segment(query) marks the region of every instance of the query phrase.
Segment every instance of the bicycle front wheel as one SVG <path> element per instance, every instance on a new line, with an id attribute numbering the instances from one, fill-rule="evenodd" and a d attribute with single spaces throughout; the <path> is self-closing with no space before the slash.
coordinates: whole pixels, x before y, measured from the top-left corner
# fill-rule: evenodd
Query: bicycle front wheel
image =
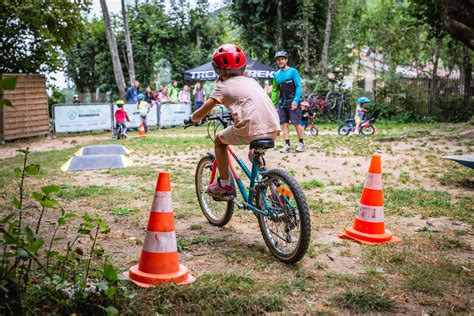
<path id="1" fill-rule="evenodd" d="M 370 124 L 366 126 L 361 126 L 360 128 L 360 132 L 362 135 L 369 136 L 374 134 L 375 132 L 375 127 L 372 125 Z"/>
<path id="2" fill-rule="evenodd" d="M 234 201 L 216 201 L 205 192 L 210 182 L 214 160 L 214 157 L 210 156 L 204 156 L 199 162 L 196 169 L 195 178 L 195 188 L 199 204 L 204 215 L 206 217 L 210 224 L 217 226 L 223 226 L 227 224 L 232 217 L 233 213 Z M 217 179 L 217 173 L 215 178 Z"/>
<path id="3" fill-rule="evenodd" d="M 342 136 L 346 136 L 347 135 L 351 132 L 352 128 L 353 127 L 348 124 L 344 123 L 345 124 L 341 124 L 338 129 L 338 134 Z"/>
<path id="4" fill-rule="evenodd" d="M 264 239 L 267 246 L 273 255 L 284 263 L 295 263 L 302 259 L 308 248 L 310 240 L 311 230 L 310 217 L 306 199 L 302 190 L 294 178 L 285 171 L 278 169 L 274 169 L 265 173 L 262 179 L 263 187 L 258 190 L 256 202 L 258 208 L 265 210 L 264 195 L 268 206 L 275 214 L 277 218 L 273 219 L 262 215 L 258 215 L 259 226 Z"/>

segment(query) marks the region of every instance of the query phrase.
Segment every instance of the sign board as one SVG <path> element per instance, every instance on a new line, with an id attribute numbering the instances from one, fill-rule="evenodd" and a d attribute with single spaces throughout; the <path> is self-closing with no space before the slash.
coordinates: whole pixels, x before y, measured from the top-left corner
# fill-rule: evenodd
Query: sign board
<path id="1" fill-rule="evenodd" d="M 79 105 L 55 105 L 53 109 L 55 132 L 59 133 L 64 132 L 75 132 L 111 129 L 112 125 L 111 118 L 112 114 L 110 104 L 88 104 L 86 105 L 83 104 Z"/>
<path id="2" fill-rule="evenodd" d="M 191 103 L 184 104 L 176 103 L 164 103 L 160 105 L 160 126 L 184 125 L 183 120 L 188 119 L 191 114 Z"/>
<path id="3" fill-rule="evenodd" d="M 123 106 L 128 115 L 131 122 L 126 122 L 127 128 L 138 128 L 141 122 L 140 116 L 137 107 L 137 103 L 130 103 Z M 153 101 L 149 112 L 147 116 L 147 125 L 156 127 L 158 122 L 157 117 L 157 104 Z M 114 113 L 118 108 L 115 104 L 114 106 Z M 114 127 L 115 125 L 115 115 L 113 115 Z"/>

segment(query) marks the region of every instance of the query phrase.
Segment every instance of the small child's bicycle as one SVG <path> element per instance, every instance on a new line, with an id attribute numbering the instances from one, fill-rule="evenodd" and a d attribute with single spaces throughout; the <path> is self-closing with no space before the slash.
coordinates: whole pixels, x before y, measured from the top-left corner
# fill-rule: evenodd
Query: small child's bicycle
<path id="1" fill-rule="evenodd" d="M 274 141 L 269 139 L 263 139 L 250 142 L 250 148 L 253 152 L 252 159 L 252 165 L 250 170 L 246 165 L 228 145 L 228 152 L 249 179 L 249 187 L 245 187 L 231 159 L 229 159 L 229 169 L 234 189 L 236 183 L 243 200 L 239 202 L 236 197 L 230 201 L 217 201 L 206 193 L 206 188 L 215 181 L 217 181 L 218 172 L 215 154 L 210 151 L 198 162 L 195 175 L 195 186 L 197 198 L 204 215 L 211 225 L 224 226 L 229 222 L 233 214 L 234 206 L 251 211 L 256 215 L 263 238 L 271 253 L 280 260 L 286 263 L 294 263 L 303 258 L 309 246 L 311 231 L 310 217 L 305 196 L 302 190 L 294 178 L 284 170 L 278 169 L 267 169 L 264 157 L 266 150 L 274 147 Z M 197 126 L 208 122 L 208 135 L 213 140 L 219 126 L 228 127 L 232 122 L 230 113 L 226 113 L 207 117 L 197 124 L 186 120 L 185 127 Z M 214 137 L 212 137 L 211 126 L 212 124 Z"/>
<path id="2" fill-rule="evenodd" d="M 375 121 L 375 119 L 369 119 L 369 120 L 365 117 L 364 116 L 363 120 L 360 125 L 359 132 L 360 134 L 368 136 L 372 135 L 376 132 L 375 127 L 373 124 Z M 355 119 L 347 119 L 339 126 L 338 130 L 338 134 L 343 136 L 347 136 L 349 133 L 354 132 L 356 128 L 356 124 Z"/>

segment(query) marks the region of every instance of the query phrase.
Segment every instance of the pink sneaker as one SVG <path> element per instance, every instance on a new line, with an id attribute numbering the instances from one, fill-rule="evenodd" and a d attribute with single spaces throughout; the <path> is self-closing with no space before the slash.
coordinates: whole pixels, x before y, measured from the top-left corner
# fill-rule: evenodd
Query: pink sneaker
<path id="1" fill-rule="evenodd" d="M 216 200 L 223 201 L 229 201 L 234 199 L 235 195 L 234 196 L 234 191 L 231 185 L 227 185 L 223 187 L 221 186 L 220 182 L 220 178 L 218 178 L 217 181 L 209 185 L 206 191 L 206 193 L 207 193 Z"/>

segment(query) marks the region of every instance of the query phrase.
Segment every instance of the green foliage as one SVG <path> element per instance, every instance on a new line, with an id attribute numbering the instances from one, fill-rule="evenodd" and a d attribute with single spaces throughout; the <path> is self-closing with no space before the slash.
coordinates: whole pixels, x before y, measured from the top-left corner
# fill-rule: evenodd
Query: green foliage
<path id="1" fill-rule="evenodd" d="M 213 51 L 223 40 L 231 29 L 229 24 L 225 23 L 226 11 L 209 13 L 205 4 L 191 10 L 184 1 L 176 1 L 170 13 L 166 14 L 162 4 L 144 2 L 129 8 L 128 13 L 128 18 L 134 55 L 135 69 L 136 75 L 142 86 L 153 85 L 156 81 L 167 84 L 166 80 L 160 72 L 162 64 L 171 65 L 171 79 L 181 80 L 183 71 L 209 61 Z M 114 77 L 112 63 L 106 39 L 104 24 L 102 19 L 95 19 L 85 25 L 86 30 L 80 37 L 80 41 L 71 49 L 67 55 L 68 64 L 66 70 L 67 75 L 73 80 L 78 90 L 82 92 L 94 92 L 97 88 L 101 91 L 118 91 Z M 115 28 L 119 53 L 122 63 L 124 73 L 127 73 L 125 58 L 121 52 L 125 52 L 124 36 L 121 16 L 111 16 Z"/>
<path id="2" fill-rule="evenodd" d="M 4 106 L 12 106 L 12 104 L 10 100 L 6 99 L 3 98 L 3 90 L 14 90 L 16 86 L 17 77 L 15 76 L 11 76 L 13 77 L 8 77 L 0 80 L 0 109 Z"/>
<path id="3" fill-rule="evenodd" d="M 2 36 L 2 48 L 0 52 L 0 72 L 41 72 L 58 70 L 62 66 L 61 51 L 67 51 L 78 39 L 83 29 L 83 19 L 81 14 L 86 11 L 90 0 L 77 0 L 73 2 L 65 0 L 53 0 L 42 1 L 40 5 L 34 1 L 9 0 L 0 2 L 0 21 L 1 19 L 0 32 Z"/>
<path id="4" fill-rule="evenodd" d="M 247 0 L 233 1 L 231 8 L 232 19 L 240 28 L 239 39 L 250 56 L 270 65 L 274 64 L 274 55 L 277 50 L 288 50 L 290 66 L 301 67 L 304 53 L 302 48 L 303 38 L 308 38 L 309 51 L 308 56 L 310 64 L 314 65 L 319 63 L 321 49 L 323 44 L 323 35 L 327 9 L 326 1 L 316 1 L 306 0 L 297 2 L 276 0 L 263 2 Z"/>
<path id="5" fill-rule="evenodd" d="M 119 285 L 121 277 L 113 266 L 108 263 L 98 239 L 99 234 L 107 234 L 110 230 L 107 224 L 98 216 L 83 215 L 78 224 L 75 234 L 70 233 L 72 220 L 78 220 L 76 214 L 67 212 L 60 208 L 55 197 L 60 191 L 60 186 L 48 185 L 41 187 L 39 191 L 32 192 L 31 197 L 25 194 L 25 181 L 30 177 L 36 176 L 40 171 L 39 165 L 27 164 L 28 150 L 20 150 L 24 155 L 23 168 L 15 168 L 15 175 L 19 180 L 19 196 L 14 198 L 11 206 L 4 205 L 4 215 L 0 221 L 0 248 L 2 249 L 0 271 L 0 313 L 5 314 L 47 313 L 58 314 L 85 313 L 98 313 L 104 310 L 110 314 L 118 314 L 117 310 L 113 305 L 117 295 L 126 295 L 126 288 Z M 43 215 L 46 210 L 59 213 L 52 235 L 43 236 L 40 232 L 43 221 Z M 34 222 L 34 209 L 38 212 L 35 225 L 31 227 Z M 59 234 L 69 231 L 69 234 L 63 236 Z"/>

